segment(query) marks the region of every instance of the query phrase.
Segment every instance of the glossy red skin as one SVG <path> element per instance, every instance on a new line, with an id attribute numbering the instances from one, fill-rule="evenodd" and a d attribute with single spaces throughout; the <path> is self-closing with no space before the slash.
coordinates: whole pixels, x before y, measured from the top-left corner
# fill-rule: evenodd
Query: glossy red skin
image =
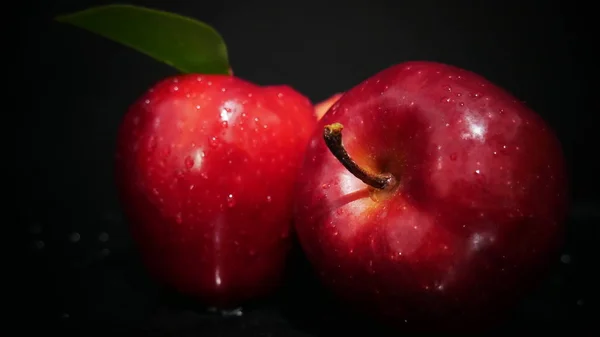
<path id="1" fill-rule="evenodd" d="M 128 111 L 119 130 L 116 173 L 122 203 L 141 254 L 151 273 L 160 281 L 184 294 L 194 296 L 208 305 L 229 308 L 267 294 L 275 288 L 280 280 L 290 243 L 293 186 L 306 144 L 316 122 L 313 106 L 307 98 L 287 86 L 258 86 L 233 76 L 207 75 L 183 75 L 166 79 L 158 83 L 140 98 Z"/>
<path id="2" fill-rule="evenodd" d="M 407 62 L 389 68 L 373 76 L 346 93 L 325 115 L 314 132 L 299 179 L 295 207 L 295 226 L 303 249 L 324 283 L 339 296 L 366 313 L 400 326 L 419 330 L 436 329 L 471 329 L 484 328 L 500 319 L 542 275 L 561 241 L 567 202 L 567 187 L 561 147 L 554 134 L 541 118 L 511 95 L 478 75 L 448 65 L 426 62 Z M 336 122 L 343 123 L 343 142 L 350 155 L 361 165 L 377 172 L 390 172 L 400 180 L 398 187 L 373 201 L 366 185 L 349 173 L 330 152 L 323 141 L 323 126 Z"/>

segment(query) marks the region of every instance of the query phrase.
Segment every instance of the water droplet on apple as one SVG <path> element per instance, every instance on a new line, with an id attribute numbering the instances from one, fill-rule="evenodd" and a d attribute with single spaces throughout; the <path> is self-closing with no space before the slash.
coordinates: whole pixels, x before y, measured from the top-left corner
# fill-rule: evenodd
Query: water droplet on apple
<path id="1" fill-rule="evenodd" d="M 228 122 L 226 121 L 222 121 L 221 124 L 222 127 L 224 128 L 228 128 Z"/>
<path id="2" fill-rule="evenodd" d="M 201 108 L 201 106 L 200 105 L 196 105 L 195 109 L 196 108 L 198 110 L 202 109 Z"/>
<path id="3" fill-rule="evenodd" d="M 449 92 L 453 91 L 452 90 L 452 89 L 449 85 L 445 85 L 443 86 L 444 90 L 445 90 Z"/>
<path id="4" fill-rule="evenodd" d="M 462 95 L 463 94 L 459 92 L 455 94 L 457 97 L 461 97 Z"/>
<path id="5" fill-rule="evenodd" d="M 272 201 L 272 197 L 269 195 L 266 197 L 266 201 L 269 203 Z"/>
<path id="6" fill-rule="evenodd" d="M 191 156 L 187 156 L 184 160 L 184 164 L 187 169 L 191 169 L 194 165 L 194 160 Z"/>
<path id="7" fill-rule="evenodd" d="M 463 107 L 464 106 L 464 102 L 459 102 L 459 106 Z"/>
<path id="8" fill-rule="evenodd" d="M 207 84 L 208 86 L 212 86 L 212 81 L 208 81 Z"/>
<path id="9" fill-rule="evenodd" d="M 181 224 L 183 222 L 183 218 L 181 212 L 178 212 L 175 217 L 176 222 L 177 224 Z"/>
<path id="10" fill-rule="evenodd" d="M 171 87 L 171 89 L 172 92 L 176 92 L 180 89 L 179 88 L 178 86 L 175 86 Z"/>
<path id="11" fill-rule="evenodd" d="M 481 93 L 477 92 L 473 93 L 471 93 L 471 97 L 477 99 L 482 97 L 483 95 Z"/>
<path id="12" fill-rule="evenodd" d="M 214 148 L 217 147 L 218 143 L 218 141 L 217 137 L 213 136 L 209 138 L 209 142 L 210 146 Z"/>
<path id="13" fill-rule="evenodd" d="M 221 88 L 221 92 L 225 92 L 228 90 L 225 88 Z"/>
<path id="14" fill-rule="evenodd" d="M 146 104 L 150 104 L 151 100 L 150 102 L 150 99 L 147 99 L 143 102 Z"/>
<path id="15" fill-rule="evenodd" d="M 278 99 L 279 98 L 282 98 L 283 96 L 283 92 L 282 94 L 281 92 L 277 94 Z"/>
<path id="16" fill-rule="evenodd" d="M 322 184 L 322 188 L 325 189 L 331 188 L 329 187 L 332 185 L 329 184 Z"/>
<path id="17" fill-rule="evenodd" d="M 451 98 L 447 97 L 442 97 L 440 101 L 443 103 L 447 103 L 451 102 Z"/>
<path id="18" fill-rule="evenodd" d="M 235 206 L 236 202 L 234 196 L 231 194 L 230 193 L 227 197 L 227 204 L 229 208 L 230 206 L 230 208 Z"/>
<path id="19" fill-rule="evenodd" d="M 481 173 L 479 169 L 477 169 L 476 171 L 475 169 L 475 174 L 478 175 Z"/>
<path id="20" fill-rule="evenodd" d="M 450 158 L 453 162 L 454 161 L 457 159 L 457 155 L 456 153 L 452 153 L 450 156 Z"/>

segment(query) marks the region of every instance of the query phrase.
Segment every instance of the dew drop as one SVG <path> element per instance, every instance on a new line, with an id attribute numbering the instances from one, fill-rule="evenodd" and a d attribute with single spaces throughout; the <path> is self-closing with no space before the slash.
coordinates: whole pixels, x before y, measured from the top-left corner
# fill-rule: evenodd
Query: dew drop
<path id="1" fill-rule="evenodd" d="M 459 102 L 459 106 L 463 107 L 464 106 L 464 102 Z"/>
<path id="2" fill-rule="evenodd" d="M 475 169 L 475 174 L 479 175 L 480 174 L 480 170 L 478 168 L 476 171 Z"/>
<path id="3" fill-rule="evenodd" d="M 81 237 L 79 233 L 75 232 L 74 232 L 70 234 L 69 239 L 71 242 L 75 243 L 79 241 Z"/>
<path id="4" fill-rule="evenodd" d="M 191 169 L 194 165 L 194 161 L 192 157 L 191 156 L 187 156 L 184 160 L 184 164 L 187 169 Z"/>
<path id="5" fill-rule="evenodd" d="M 144 102 L 146 103 L 144 104 L 150 104 L 150 99 L 146 99 Z"/>
<path id="6" fill-rule="evenodd" d="M 462 93 L 456 93 L 457 98 L 458 97 L 461 97 L 462 95 Z"/>
<path id="7" fill-rule="evenodd" d="M 230 193 L 227 197 L 227 203 L 228 207 L 234 207 L 236 202 L 233 195 L 231 194 Z"/>
<path id="8" fill-rule="evenodd" d="M 200 105 L 196 105 L 196 107 L 194 107 L 198 110 L 202 108 L 201 107 Z"/>
<path id="9" fill-rule="evenodd" d="M 228 90 L 226 88 L 222 88 L 221 91 L 221 92 L 225 92 Z"/>
<path id="10" fill-rule="evenodd" d="M 272 202 L 272 198 L 269 194 L 266 198 L 266 200 L 268 203 Z"/>
<path id="11" fill-rule="evenodd" d="M 282 94 L 281 92 L 277 94 L 278 99 L 279 98 L 282 98 L 283 96 L 283 92 Z"/>
<path id="12" fill-rule="evenodd" d="M 215 146 L 216 148 L 218 144 L 218 140 L 215 136 L 211 136 L 213 137 L 210 137 L 209 142 L 210 146 L 214 148 Z"/>
<path id="13" fill-rule="evenodd" d="M 98 238 L 98 240 L 101 242 L 107 242 L 109 239 L 109 234 L 105 232 L 101 232 Z"/>
<path id="14" fill-rule="evenodd" d="M 443 97 L 441 100 L 442 103 L 447 103 L 451 102 L 451 99 L 448 97 Z"/>
<path id="15" fill-rule="evenodd" d="M 222 121 L 221 126 L 224 128 L 228 128 L 228 122 L 226 121 Z"/>

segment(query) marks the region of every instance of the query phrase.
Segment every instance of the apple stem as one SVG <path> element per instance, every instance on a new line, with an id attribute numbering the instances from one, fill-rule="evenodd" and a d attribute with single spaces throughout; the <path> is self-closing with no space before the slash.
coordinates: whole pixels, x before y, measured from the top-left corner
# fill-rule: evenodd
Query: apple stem
<path id="1" fill-rule="evenodd" d="M 349 172 L 369 186 L 379 189 L 388 189 L 396 184 L 396 180 L 394 176 L 388 173 L 373 173 L 359 166 L 348 154 L 342 143 L 342 135 L 343 125 L 339 123 L 335 123 L 324 126 L 324 139 L 327 146 L 332 153 Z"/>

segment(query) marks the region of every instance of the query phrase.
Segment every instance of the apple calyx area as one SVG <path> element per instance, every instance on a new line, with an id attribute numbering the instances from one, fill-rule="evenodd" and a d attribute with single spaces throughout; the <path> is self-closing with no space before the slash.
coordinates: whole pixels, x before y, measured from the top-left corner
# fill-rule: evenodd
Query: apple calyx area
<path id="1" fill-rule="evenodd" d="M 389 191 L 398 185 L 398 180 L 390 173 L 381 173 L 373 172 L 363 167 L 360 167 L 350 156 L 342 144 L 342 131 L 344 127 L 341 123 L 332 123 L 324 127 L 323 137 L 328 148 L 331 152 L 346 169 L 357 178 L 376 190 L 385 191 Z"/>

